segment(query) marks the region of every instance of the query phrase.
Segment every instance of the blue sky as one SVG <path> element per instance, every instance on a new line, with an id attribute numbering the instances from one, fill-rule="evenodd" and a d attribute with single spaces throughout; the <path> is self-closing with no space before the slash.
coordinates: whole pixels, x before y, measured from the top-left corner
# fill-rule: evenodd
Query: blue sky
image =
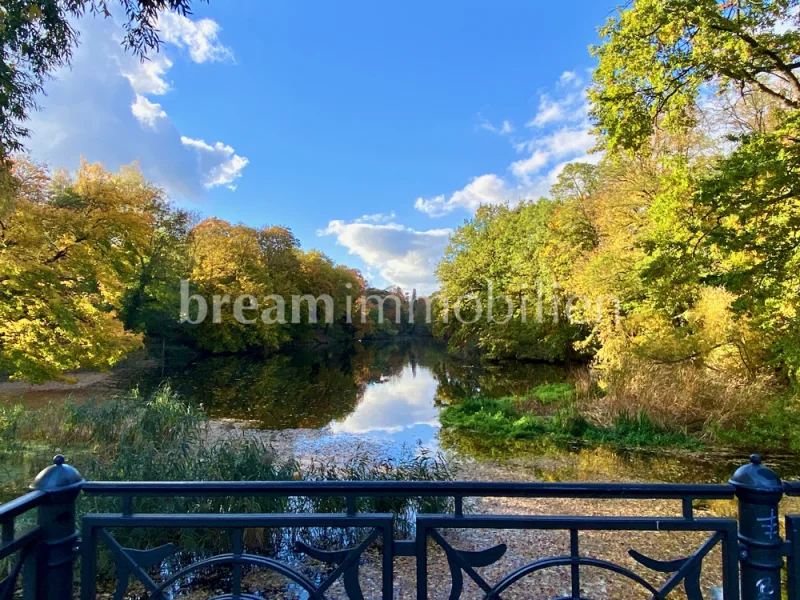
<path id="1" fill-rule="evenodd" d="M 118 43 L 122 31 L 114 21 L 87 17 L 76 24 L 83 36 L 72 67 L 58 72 L 30 125 L 34 134 L 28 145 L 33 157 L 55 166 L 75 167 L 81 155 L 115 169 L 134 160 L 180 204 L 203 214 L 254 226 L 277 224 L 291 227 L 305 248 L 319 248 L 337 261 L 360 268 L 375 285 L 397 284 L 427 292 L 436 287 L 433 269 L 451 230 L 470 217 L 479 202 L 513 202 L 545 193 L 562 165 L 572 160 L 591 160 L 584 90 L 593 64 L 587 47 L 598 40 L 596 30 L 617 6 L 604 0 L 475 2 L 274 2 L 263 0 L 213 0 L 198 5 L 190 19 L 165 14 L 158 25 L 165 43 L 161 52 L 145 65 L 124 54 Z"/>

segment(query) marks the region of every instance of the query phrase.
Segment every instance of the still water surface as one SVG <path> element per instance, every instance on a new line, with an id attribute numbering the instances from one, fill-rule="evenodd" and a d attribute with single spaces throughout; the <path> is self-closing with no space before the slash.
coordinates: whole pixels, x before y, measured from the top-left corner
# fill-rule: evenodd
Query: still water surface
<path id="1" fill-rule="evenodd" d="M 90 397 L 101 398 L 137 387 L 144 394 L 167 382 L 176 390 L 202 404 L 212 418 L 234 420 L 241 426 L 261 430 L 285 430 L 307 445 L 362 441 L 388 455 L 405 446 L 447 451 L 456 457 L 514 463 L 529 476 L 548 480 L 601 480 L 617 478 L 622 472 L 627 478 L 652 481 L 724 481 L 747 457 L 747 450 L 720 450 L 689 454 L 663 451 L 619 451 L 538 442 L 499 443 L 440 432 L 439 411 L 442 406 L 476 393 L 496 397 L 523 393 L 535 385 L 564 381 L 568 376 L 567 368 L 550 365 L 512 362 L 489 364 L 452 358 L 436 343 L 417 340 L 384 344 L 359 344 L 350 348 L 324 347 L 298 350 L 266 358 L 222 356 L 194 360 L 170 358 L 164 363 L 125 367 L 101 382 L 75 391 L 0 390 L 0 401 L 20 401 L 32 407 L 47 401 L 61 401 L 71 394 L 79 401 Z M 800 477 L 800 459 L 795 456 L 770 456 L 770 461 L 784 477 Z"/>

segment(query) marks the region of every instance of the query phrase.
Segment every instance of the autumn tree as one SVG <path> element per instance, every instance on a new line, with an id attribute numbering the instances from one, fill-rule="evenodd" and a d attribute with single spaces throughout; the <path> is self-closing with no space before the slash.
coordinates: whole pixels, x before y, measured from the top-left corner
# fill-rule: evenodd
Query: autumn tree
<path id="1" fill-rule="evenodd" d="M 136 169 L 127 168 L 115 174 L 104 170 L 101 165 L 82 164 L 74 178 L 64 172 L 52 175 L 40 166 L 26 162 L 17 162 L 13 172 L 15 184 L 0 222 L 0 369 L 14 377 L 36 382 L 61 378 L 63 372 L 80 368 L 106 369 L 122 358 L 127 352 L 141 343 L 141 337 L 126 330 L 119 316 L 125 291 L 137 277 L 136 249 L 145 244 L 154 227 L 154 220 L 149 208 L 160 199 L 161 191 L 147 183 Z"/>
<path id="2" fill-rule="evenodd" d="M 573 342 L 580 337 L 580 327 L 569 322 L 564 311 L 566 304 L 553 272 L 544 255 L 550 235 L 549 227 L 558 203 L 545 199 L 533 202 L 524 202 L 513 208 L 505 206 L 482 206 L 477 211 L 475 217 L 456 230 L 436 271 L 442 286 L 436 297 L 436 334 L 447 339 L 451 347 L 461 349 L 475 347 L 493 357 L 515 357 L 545 360 L 563 360 L 575 354 Z"/>
<path id="3" fill-rule="evenodd" d="M 710 93 L 730 92 L 743 96 L 758 91 L 771 100 L 775 111 L 794 111 L 800 109 L 800 0 L 738 0 L 734 2 L 715 0 L 636 0 L 599 30 L 604 41 L 592 51 L 598 60 L 590 95 L 592 106 L 591 112 L 604 145 L 613 150 L 620 149 L 637 150 L 658 130 L 682 131 L 697 123 L 698 110 Z"/>

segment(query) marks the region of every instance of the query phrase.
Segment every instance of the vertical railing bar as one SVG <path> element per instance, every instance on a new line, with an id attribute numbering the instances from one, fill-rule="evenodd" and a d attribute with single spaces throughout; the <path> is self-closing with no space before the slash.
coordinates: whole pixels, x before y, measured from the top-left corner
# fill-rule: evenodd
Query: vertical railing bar
<path id="1" fill-rule="evenodd" d="M 738 524 L 734 523 L 728 527 L 722 539 L 722 555 L 723 600 L 739 600 L 740 596 L 739 561 L 738 530 Z"/>
<path id="2" fill-rule="evenodd" d="M 352 495 L 348 495 L 346 498 L 346 506 L 347 516 L 355 516 L 357 511 L 356 502 L 356 496 Z"/>
<path id="3" fill-rule="evenodd" d="M 693 498 L 688 497 L 682 499 L 682 514 L 685 519 L 690 520 L 694 520 L 693 507 Z"/>
<path id="4" fill-rule="evenodd" d="M 415 552 L 416 556 L 417 593 L 416 600 L 427 600 L 427 528 L 417 520 L 416 527 Z"/>
<path id="5" fill-rule="evenodd" d="M 392 600 L 394 594 L 393 590 L 394 586 L 394 579 L 393 564 L 394 562 L 393 549 L 394 517 L 391 522 L 383 528 L 382 533 L 383 548 L 382 583 L 382 596 L 383 600 Z"/>
<path id="6" fill-rule="evenodd" d="M 578 560 L 580 556 L 579 549 L 579 544 L 578 531 L 573 529 L 570 532 L 571 582 L 571 586 L 572 600 L 581 600 L 580 569 Z"/>
<path id="7" fill-rule="evenodd" d="M 15 527 L 14 518 L 7 520 L 2 521 L 2 536 L 1 540 L 3 544 L 8 543 L 14 540 L 15 531 Z"/>
<path id="8" fill-rule="evenodd" d="M 454 517 L 463 517 L 463 496 L 458 495 L 454 497 Z"/>
<path id="9" fill-rule="evenodd" d="M 242 570 L 242 565 L 239 563 L 234 563 L 232 569 L 232 594 L 233 598 L 239 598 L 242 590 L 241 584 Z M 237 529 L 232 530 L 232 554 L 237 558 L 241 556 L 244 550 L 243 539 L 243 529 Z"/>
<path id="10" fill-rule="evenodd" d="M 128 494 L 121 496 L 121 511 L 124 516 L 131 516 L 133 513 L 133 496 Z"/>
<path id="11" fill-rule="evenodd" d="M 800 567 L 797 560 L 797 552 L 798 536 L 797 519 L 787 515 L 785 518 L 785 527 L 787 540 L 789 544 L 789 551 L 786 558 L 787 584 L 787 596 L 789 600 L 797 600 L 800 596 L 798 589 L 798 583 L 800 583 L 800 578 L 798 578 L 798 571 Z"/>
<path id="12" fill-rule="evenodd" d="M 81 566 L 80 574 L 81 600 L 96 600 L 96 593 L 97 541 L 95 529 L 91 524 L 84 521 L 82 530 L 81 549 Z"/>

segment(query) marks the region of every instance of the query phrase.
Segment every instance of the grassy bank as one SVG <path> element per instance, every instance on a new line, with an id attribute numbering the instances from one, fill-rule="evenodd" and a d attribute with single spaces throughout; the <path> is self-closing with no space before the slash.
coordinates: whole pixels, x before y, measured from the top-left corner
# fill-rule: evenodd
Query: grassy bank
<path id="1" fill-rule="evenodd" d="M 575 399 L 575 387 L 568 382 L 535 387 L 522 397 L 509 397 L 494 399 L 479 396 L 466 399 L 462 402 L 445 407 L 440 416 L 443 427 L 476 436 L 506 440 L 529 440 L 546 438 L 555 441 L 577 441 L 623 447 L 677 447 L 695 449 L 702 446 L 701 442 L 680 432 L 667 431 L 656 426 L 642 413 L 635 415 L 619 415 L 609 426 L 602 426 L 592 422 L 589 417 L 581 412 Z"/>
<path id="2" fill-rule="evenodd" d="M 620 405 L 616 397 L 608 397 L 579 383 L 559 383 L 536 386 L 523 395 L 500 398 L 474 396 L 445 407 L 440 415 L 446 436 L 456 434 L 460 439 L 481 438 L 481 445 L 513 442 L 517 445 L 527 440 L 562 442 L 577 442 L 621 448 L 670 448 L 696 450 L 706 446 L 719 446 L 800 453 L 800 396 L 786 391 L 768 398 L 760 397 L 749 406 L 726 419 L 695 420 L 692 424 L 665 418 L 669 407 L 662 407 L 660 411 L 650 412 L 649 405 Z M 661 404 L 670 402 L 665 395 Z"/>

